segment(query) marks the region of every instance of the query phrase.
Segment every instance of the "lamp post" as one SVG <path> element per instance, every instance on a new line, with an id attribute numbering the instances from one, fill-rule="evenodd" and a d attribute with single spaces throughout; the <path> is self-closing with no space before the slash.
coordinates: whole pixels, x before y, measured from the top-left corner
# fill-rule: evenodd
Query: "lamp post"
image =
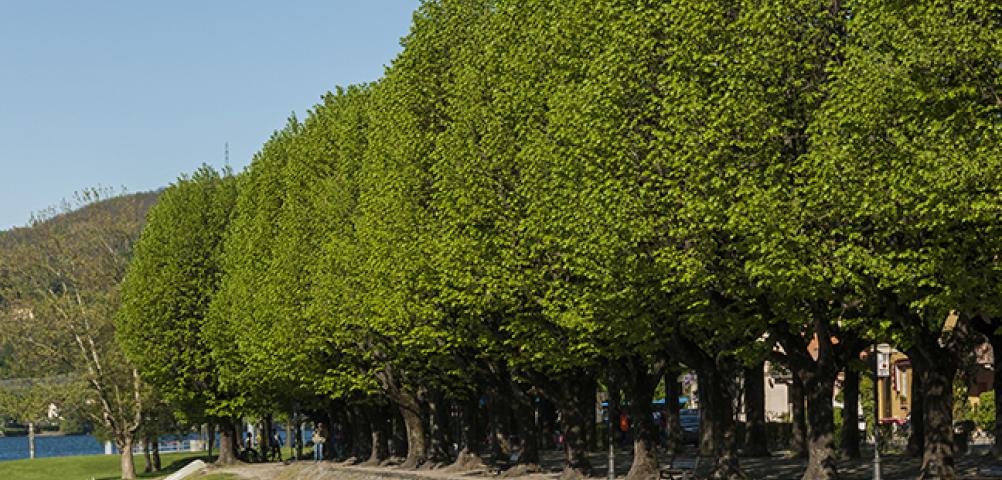
<path id="1" fill-rule="evenodd" d="M 615 463 L 614 444 L 615 440 L 612 428 L 612 422 L 611 415 L 607 414 L 609 427 L 608 434 L 608 472 L 607 476 L 608 480 L 615 480 Z"/>
<path id="2" fill-rule="evenodd" d="M 608 480 L 615 480 L 615 436 L 613 430 L 613 424 L 612 414 L 614 383 L 610 376 L 610 385 L 608 388 L 608 395 L 606 413 L 608 429 L 607 430 L 607 441 L 608 445 L 607 460 L 607 467 L 608 471 L 607 476 Z M 618 395 L 617 396 L 617 406 L 618 404 Z M 618 390 L 615 391 L 618 394 Z"/>
<path id="3" fill-rule="evenodd" d="M 874 374 L 873 386 L 874 400 L 874 421 L 873 425 L 874 431 L 874 447 L 873 470 L 873 480 L 881 480 L 881 461 L 879 449 L 879 377 L 879 355 L 876 341 L 873 348 Z"/>

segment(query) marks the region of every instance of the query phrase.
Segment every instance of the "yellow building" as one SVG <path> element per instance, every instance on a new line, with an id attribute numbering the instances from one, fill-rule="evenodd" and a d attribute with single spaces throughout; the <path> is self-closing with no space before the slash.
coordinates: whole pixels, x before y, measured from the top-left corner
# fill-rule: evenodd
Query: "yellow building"
<path id="1" fill-rule="evenodd" d="M 879 351 L 881 355 L 878 359 L 884 364 L 887 376 L 880 378 L 878 382 L 880 417 L 880 421 L 884 423 L 902 423 L 906 421 L 911 410 L 911 404 L 910 397 L 914 371 L 910 359 L 903 353 L 886 345 L 881 345 Z M 968 399 L 972 404 L 977 403 L 979 394 L 993 389 L 993 353 L 990 344 L 986 342 L 976 347 L 976 355 L 977 367 L 971 372 L 971 376 L 968 380 Z"/>
<path id="2" fill-rule="evenodd" d="M 881 423 L 904 423 L 908 418 L 911 406 L 910 397 L 914 370 L 908 357 L 903 353 L 885 346 L 880 347 L 880 359 L 885 362 L 887 376 L 879 378 L 878 383 L 880 419 Z"/>

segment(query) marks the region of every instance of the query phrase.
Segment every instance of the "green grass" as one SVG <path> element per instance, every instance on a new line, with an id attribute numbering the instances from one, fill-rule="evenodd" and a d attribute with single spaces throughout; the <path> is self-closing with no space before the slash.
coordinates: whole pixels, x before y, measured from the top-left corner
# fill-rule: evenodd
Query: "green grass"
<path id="1" fill-rule="evenodd" d="M 42 458 L 28 460 L 0 461 L 0 480 L 50 480 L 55 479 L 78 480 L 114 480 L 120 478 L 120 457 L 116 455 L 90 455 L 86 456 Z M 205 455 L 196 453 L 161 454 L 163 468 L 161 472 L 145 474 L 141 473 L 145 465 L 144 456 L 136 456 L 135 460 L 138 477 L 153 479 L 167 476 L 195 459 L 205 459 Z M 235 480 L 239 477 L 226 474 L 212 473 L 199 477 L 192 477 L 201 480 Z M 288 459 L 292 453 L 291 448 L 283 447 L 283 458 Z M 304 452 L 308 459 L 311 451 L 308 447 Z"/>
<path id="2" fill-rule="evenodd" d="M 90 455 L 86 456 L 43 458 L 0 462 L 0 480 L 49 480 L 53 479 L 80 480 L 112 480 L 120 478 L 120 457 L 116 455 Z M 161 454 L 163 468 L 161 472 L 145 474 L 141 473 L 145 465 L 143 456 L 135 456 L 136 467 L 139 478 L 158 478 L 163 477 L 181 468 L 194 459 L 205 459 L 205 456 L 194 453 Z M 226 479 L 228 477 L 217 477 L 218 480 Z"/>

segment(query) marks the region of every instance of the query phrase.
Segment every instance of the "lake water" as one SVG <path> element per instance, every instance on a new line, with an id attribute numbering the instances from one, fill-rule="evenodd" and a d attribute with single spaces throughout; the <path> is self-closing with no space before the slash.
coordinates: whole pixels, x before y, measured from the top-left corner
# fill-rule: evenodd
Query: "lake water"
<path id="1" fill-rule="evenodd" d="M 104 454 L 104 445 L 91 435 L 70 435 L 68 436 L 36 436 L 36 457 L 53 457 Z M 29 458 L 28 443 L 28 436 L 22 436 L 4 437 L 0 436 L 0 461 L 23 459 Z M 282 428 L 278 433 L 284 445 L 287 445 L 285 432 Z M 162 438 L 162 442 L 180 439 L 177 435 Z M 304 439 L 309 440 L 312 429 L 304 429 Z M 185 438 L 190 440 L 199 438 L 197 434 L 192 434 Z M 218 446 L 218 432 L 215 439 Z"/>
<path id="2" fill-rule="evenodd" d="M 70 436 L 36 436 L 36 457 L 45 457 L 66 456 L 100 454 L 104 453 L 103 445 L 94 437 L 90 435 L 74 435 Z M 28 458 L 28 436 L 16 436 L 14 437 L 0 437 L 0 461 Z"/>

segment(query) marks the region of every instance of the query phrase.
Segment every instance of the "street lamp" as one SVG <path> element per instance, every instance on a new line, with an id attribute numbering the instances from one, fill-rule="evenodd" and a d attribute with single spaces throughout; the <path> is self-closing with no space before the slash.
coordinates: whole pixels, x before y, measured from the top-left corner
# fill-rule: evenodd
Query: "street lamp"
<path id="1" fill-rule="evenodd" d="M 608 396 L 606 404 L 607 430 L 607 441 L 608 445 L 607 458 L 607 480 L 615 480 L 615 436 L 613 432 L 613 424 L 612 414 L 614 383 L 610 376 L 608 391 Z M 618 390 L 616 390 L 617 396 L 617 406 L 618 404 Z"/>
<path id="2" fill-rule="evenodd" d="M 873 369 L 874 377 L 873 382 L 874 404 L 874 421 L 873 425 L 874 433 L 874 447 L 873 470 L 873 480 L 881 480 L 881 461 L 879 449 L 879 375 L 879 355 L 876 341 L 873 346 Z"/>
<path id="3" fill-rule="evenodd" d="M 615 480 L 615 454 L 614 447 L 615 439 L 612 428 L 613 426 L 611 411 L 607 410 L 608 424 L 608 438 L 607 467 L 608 469 L 607 480 Z"/>

